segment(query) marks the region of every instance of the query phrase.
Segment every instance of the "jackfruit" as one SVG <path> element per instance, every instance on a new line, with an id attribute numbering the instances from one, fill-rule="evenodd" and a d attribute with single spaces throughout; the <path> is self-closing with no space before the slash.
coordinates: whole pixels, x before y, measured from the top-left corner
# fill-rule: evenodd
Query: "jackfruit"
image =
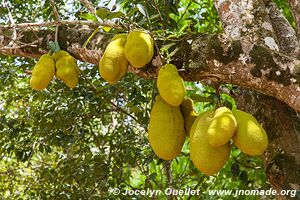
<path id="1" fill-rule="evenodd" d="M 190 155 L 191 159 L 194 164 L 203 174 L 208 175 L 212 175 L 219 171 L 225 164 L 230 154 L 231 147 L 229 143 L 218 147 L 214 147 L 210 145 L 208 141 L 206 136 L 207 134 L 207 130 L 211 121 L 213 117 L 214 113 L 213 111 L 207 111 L 198 115 L 191 129 L 190 138 Z"/>
<path id="2" fill-rule="evenodd" d="M 173 106 L 179 106 L 182 102 L 184 98 L 186 91 L 185 86 L 183 80 L 179 75 L 176 67 L 172 64 L 167 64 L 163 66 L 162 66 L 160 70 L 159 71 L 157 81 L 157 87 L 160 94 L 163 99 L 168 103 Z"/>
<path id="3" fill-rule="evenodd" d="M 30 85 L 33 89 L 37 90 L 41 90 L 45 89 L 53 78 L 53 77 L 55 73 L 55 64 L 53 59 L 51 55 L 49 54 L 45 54 L 41 56 L 39 60 L 34 67 L 32 71 L 32 75 L 30 81 Z"/>
<path id="4" fill-rule="evenodd" d="M 243 111 L 237 109 L 232 111 L 232 112 L 236 119 L 237 123 L 237 130 L 233 137 L 233 141 L 236 146 L 243 152 L 249 155 L 262 155 L 267 148 L 268 144 L 268 138 L 266 133 L 264 129 L 252 115 Z"/>
<path id="5" fill-rule="evenodd" d="M 181 151 L 185 138 L 184 121 L 179 107 L 175 107 L 168 104 L 158 95 L 151 111 L 150 118 L 148 133 L 148 139 L 151 146 L 157 156 L 162 159 L 166 160 L 170 160 L 176 157 Z"/>
<path id="6" fill-rule="evenodd" d="M 129 33 L 127 37 L 127 41 L 125 45 L 125 55 L 127 59 L 132 66 L 136 68 L 140 68 L 144 66 L 151 61 L 152 58 L 154 54 L 154 42 L 150 35 L 142 31 L 140 31 L 134 30 Z"/>
<path id="7" fill-rule="evenodd" d="M 105 80 L 110 84 L 113 84 L 122 79 L 122 77 L 126 74 L 127 70 L 129 64 L 125 56 L 124 46 L 126 42 L 127 35 L 125 34 L 118 34 L 113 37 L 111 42 L 108 45 L 99 63 L 99 69 L 101 77 Z"/>
<path id="8" fill-rule="evenodd" d="M 236 120 L 231 111 L 231 110 L 225 107 L 221 107 L 216 110 L 213 118 L 210 124 L 209 125 L 207 132 L 207 138 L 210 145 L 217 147 L 225 144 L 231 139 L 235 132 L 237 128 L 237 124 Z"/>
<path id="9" fill-rule="evenodd" d="M 80 71 L 77 65 L 76 59 L 67 52 L 63 50 L 61 50 L 52 54 L 52 56 L 56 62 L 55 64 L 56 68 L 56 73 L 55 75 L 65 83 L 69 88 L 73 88 L 77 86 L 78 82 Z"/>
<path id="10" fill-rule="evenodd" d="M 198 115 L 197 114 L 194 109 L 194 104 L 192 99 L 188 98 L 185 98 L 181 104 L 180 103 L 180 108 L 184 119 L 184 123 L 185 131 L 188 137 L 189 135 L 190 137 L 190 130 L 194 122 Z"/>

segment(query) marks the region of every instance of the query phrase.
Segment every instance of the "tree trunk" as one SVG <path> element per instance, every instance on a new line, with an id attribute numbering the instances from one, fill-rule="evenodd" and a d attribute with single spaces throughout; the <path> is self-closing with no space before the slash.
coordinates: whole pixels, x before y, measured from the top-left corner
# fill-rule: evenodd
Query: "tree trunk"
<path id="1" fill-rule="evenodd" d="M 273 189 L 279 192 L 282 190 L 299 190 L 300 188 L 300 130 L 300 113 L 292 109 L 282 101 L 255 91 L 240 88 L 236 95 L 237 106 L 241 109 L 253 114 L 261 123 L 267 132 L 269 140 L 269 145 L 267 150 L 264 155 L 264 163 L 268 179 Z M 275 4 L 267 0 L 264 2 L 258 0 L 252 1 L 241 1 L 235 2 L 227 1 L 214 1 L 224 27 L 225 33 L 230 36 L 264 45 L 270 48 L 278 51 L 282 51 L 291 56 L 298 56 L 299 53 L 298 40 L 296 33 L 290 26 L 285 18 L 279 12 Z M 276 199 L 288 199 L 291 197 L 282 195 L 283 196 L 276 196 Z M 272 41 L 272 45 L 268 44 L 266 38 L 270 41 Z"/>

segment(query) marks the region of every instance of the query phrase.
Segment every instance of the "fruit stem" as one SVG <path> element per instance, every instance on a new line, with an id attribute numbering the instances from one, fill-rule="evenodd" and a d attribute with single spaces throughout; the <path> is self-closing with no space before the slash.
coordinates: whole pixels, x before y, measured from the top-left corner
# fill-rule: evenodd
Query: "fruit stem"
<path id="1" fill-rule="evenodd" d="M 50 41 L 48 44 L 48 48 L 49 46 L 50 51 L 55 52 L 59 52 L 57 51 L 61 50 L 59 45 L 57 41 L 53 42 L 54 41 Z"/>

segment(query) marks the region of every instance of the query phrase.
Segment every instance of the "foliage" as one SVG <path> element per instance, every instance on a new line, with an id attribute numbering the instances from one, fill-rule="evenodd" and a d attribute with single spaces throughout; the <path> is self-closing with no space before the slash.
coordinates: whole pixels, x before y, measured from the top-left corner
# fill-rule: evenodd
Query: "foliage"
<path id="1" fill-rule="evenodd" d="M 71 90 L 58 80 L 52 82 L 47 90 L 39 92 L 31 90 L 28 83 L 30 78 L 25 72 L 32 69 L 36 60 L 16 58 L 0 54 L 0 144 L 1 148 L 0 177 L 0 196 L 9 199 L 50 199 L 54 197 L 58 199 L 104 199 L 127 198 L 123 196 L 114 196 L 110 191 L 117 187 L 123 191 L 127 189 L 164 189 L 171 187 L 178 189 L 192 188 L 201 190 L 200 199 L 216 199 L 218 196 L 209 196 L 207 192 L 213 189 L 241 189 L 268 188 L 261 159 L 244 155 L 234 147 L 230 159 L 222 170 L 214 176 L 206 177 L 197 170 L 190 161 L 187 137 L 183 150 L 179 157 L 170 162 L 158 159 L 151 149 L 147 139 L 147 130 L 153 97 L 157 93 L 154 80 L 147 79 L 128 73 L 121 81 L 114 85 L 109 85 L 99 76 L 98 67 L 85 63 L 78 63 L 82 72 L 78 88 Z M 96 19 L 78 1 L 55 1 L 62 19 L 111 20 L 149 30 L 157 37 L 166 39 L 182 35 L 221 31 L 221 25 L 211 0 L 167 0 L 163 1 L 153 0 L 151 2 L 139 0 L 116 0 L 116 11 L 111 1 L 90 1 L 99 6 Z M 27 1 L 13 0 L 9 3 L 15 23 L 54 20 L 53 13 L 49 1 Z M 224 92 L 218 93 L 214 88 L 198 83 L 186 82 L 189 96 L 196 100 L 197 112 L 214 108 L 216 101 L 229 106 L 235 106 L 234 99 Z M 0 23 L 6 23 L 8 11 L 5 7 L 0 8 L 6 15 L 0 16 Z M 234 85 L 222 85 L 223 91 L 234 91 Z M 102 29 L 114 33 L 119 31 L 114 29 Z M 258 197 L 243 197 L 239 199 L 258 199 Z M 224 195 L 224 199 L 231 199 L 232 197 Z M 159 199 L 167 199 L 165 195 Z M 185 199 L 192 198 L 185 195 Z"/>

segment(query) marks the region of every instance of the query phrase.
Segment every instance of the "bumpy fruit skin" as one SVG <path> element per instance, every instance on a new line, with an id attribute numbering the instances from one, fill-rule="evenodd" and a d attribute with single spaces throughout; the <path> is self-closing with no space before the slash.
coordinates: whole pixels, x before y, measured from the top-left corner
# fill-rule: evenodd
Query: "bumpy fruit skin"
<path id="1" fill-rule="evenodd" d="M 127 37 L 127 41 L 125 45 L 125 55 L 127 59 L 132 66 L 136 68 L 140 68 L 144 66 L 151 61 L 152 58 L 154 53 L 154 42 L 150 35 L 142 31 L 140 31 L 134 30 L 129 33 Z"/>
<path id="2" fill-rule="evenodd" d="M 206 111 L 206 112 L 199 114 L 193 125 L 191 129 L 190 140 L 190 155 L 191 159 L 194 164 L 203 174 L 208 175 L 212 175 L 219 171 L 225 164 L 230 154 L 231 147 L 229 143 L 222 146 L 216 147 L 211 146 L 208 141 L 206 136 L 208 127 L 213 117 L 214 113 L 213 111 Z"/>
<path id="3" fill-rule="evenodd" d="M 252 115 L 243 111 L 237 109 L 232 111 L 237 121 L 237 130 L 233 137 L 233 141 L 236 146 L 243 152 L 249 155 L 262 155 L 265 150 L 267 149 L 268 143 L 268 138 L 266 133 L 264 129 Z"/>
<path id="4" fill-rule="evenodd" d="M 148 139 L 152 148 L 157 156 L 165 160 L 170 160 L 176 157 L 181 151 L 185 138 L 184 121 L 179 107 L 175 107 L 168 104 L 159 96 L 157 96 L 151 112 L 148 133 Z"/>
<path id="5" fill-rule="evenodd" d="M 180 106 L 181 111 L 184 119 L 184 123 L 185 131 L 188 137 L 190 136 L 190 130 L 194 122 L 198 115 L 197 114 L 194 109 L 194 104 L 192 99 L 188 98 L 187 98 L 185 99 L 184 99 Z"/>
<path id="6" fill-rule="evenodd" d="M 41 56 L 39 60 L 34 67 L 32 72 L 32 76 L 30 80 L 30 85 L 33 89 L 38 90 L 42 90 L 46 88 L 52 79 L 55 73 L 55 64 L 53 59 L 51 55 L 47 54 L 45 54 Z"/>
<path id="7" fill-rule="evenodd" d="M 162 66 L 160 70 L 159 71 L 157 81 L 157 87 L 162 98 L 168 103 L 173 106 L 179 106 L 182 102 L 184 98 L 186 91 L 185 86 L 183 80 L 179 75 L 176 67 L 172 64 L 167 64 L 163 66 Z"/>
<path id="8" fill-rule="evenodd" d="M 237 127 L 237 123 L 235 118 L 232 113 L 231 110 L 225 107 L 221 107 L 216 110 L 213 118 L 210 124 L 209 125 L 207 132 L 207 137 L 209 144 L 216 147 L 221 146 L 227 143 L 232 137 L 236 131 Z"/>
<path id="9" fill-rule="evenodd" d="M 56 73 L 55 75 L 65 83 L 69 88 L 73 88 L 77 86 L 80 72 L 75 58 L 73 57 L 67 52 L 63 50 L 60 50 L 52 55 L 52 56 L 56 62 L 55 64 L 56 68 Z"/>
<path id="10" fill-rule="evenodd" d="M 108 45 L 99 63 L 99 69 L 101 77 L 109 83 L 112 84 L 116 83 L 118 81 L 126 74 L 127 70 L 129 64 L 125 56 L 125 51 L 124 47 L 127 40 L 127 35 L 125 34 L 118 34 L 113 37 L 111 42 Z"/>

